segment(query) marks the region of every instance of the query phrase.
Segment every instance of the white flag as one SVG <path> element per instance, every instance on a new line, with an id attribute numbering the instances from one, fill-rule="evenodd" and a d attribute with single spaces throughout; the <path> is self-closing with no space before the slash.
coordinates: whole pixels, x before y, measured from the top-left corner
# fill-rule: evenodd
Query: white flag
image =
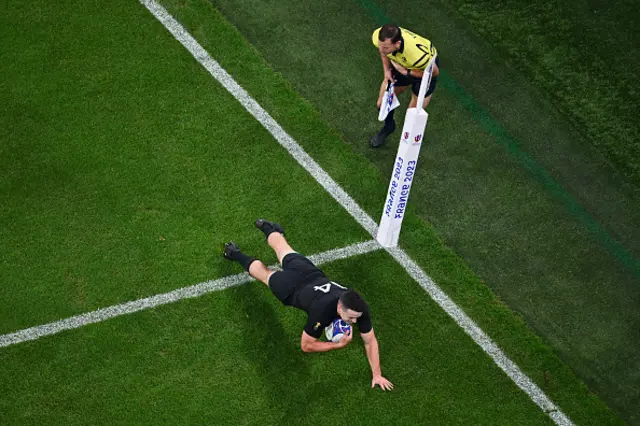
<path id="1" fill-rule="evenodd" d="M 398 107 L 400 104 L 394 91 L 394 84 L 390 83 L 387 89 L 384 94 L 379 112 L 378 120 L 382 122 L 385 120 L 389 112 Z"/>

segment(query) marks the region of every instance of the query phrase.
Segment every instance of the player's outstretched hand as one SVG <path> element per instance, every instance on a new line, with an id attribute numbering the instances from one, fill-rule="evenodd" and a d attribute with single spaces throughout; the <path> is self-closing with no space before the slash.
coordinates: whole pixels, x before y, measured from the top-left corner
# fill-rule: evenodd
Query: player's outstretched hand
<path id="1" fill-rule="evenodd" d="M 372 386 L 370 387 L 374 388 L 377 385 L 379 385 L 381 389 L 385 391 L 394 389 L 393 388 L 393 384 L 388 380 L 382 376 L 374 376 L 372 380 Z"/>
<path id="2" fill-rule="evenodd" d="M 352 335 L 352 330 L 349 330 L 349 331 L 345 333 L 338 343 L 339 347 L 344 347 L 349 344 L 352 340 L 353 336 Z"/>

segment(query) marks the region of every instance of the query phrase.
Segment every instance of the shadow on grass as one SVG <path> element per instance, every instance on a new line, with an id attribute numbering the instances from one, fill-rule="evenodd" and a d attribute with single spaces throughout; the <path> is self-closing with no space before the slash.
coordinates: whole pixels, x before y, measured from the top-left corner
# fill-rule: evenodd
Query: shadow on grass
<path id="1" fill-rule="evenodd" d="M 303 416 L 307 408 L 306 389 L 311 373 L 306 355 L 302 352 L 296 339 L 287 334 L 282 320 L 285 309 L 292 309 L 281 305 L 277 307 L 266 298 L 274 298 L 275 303 L 280 304 L 266 287 L 261 284 L 254 282 L 232 289 L 232 298 L 237 302 L 238 310 L 238 326 L 242 329 L 246 348 L 244 354 L 254 365 L 259 375 L 263 377 L 273 406 L 278 408 L 282 416 L 281 420 L 294 420 Z"/>

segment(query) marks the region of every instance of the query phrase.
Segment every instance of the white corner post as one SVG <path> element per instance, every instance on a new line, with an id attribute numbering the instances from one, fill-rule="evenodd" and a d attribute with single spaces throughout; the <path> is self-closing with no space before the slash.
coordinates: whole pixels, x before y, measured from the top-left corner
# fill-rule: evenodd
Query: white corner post
<path id="1" fill-rule="evenodd" d="M 384 206 L 376 239 L 384 247 L 390 248 L 397 246 L 402 223 L 415 173 L 422 140 L 427 124 L 428 114 L 422 107 L 426 92 L 429 87 L 436 56 L 434 56 L 425 69 L 420 88 L 416 107 L 407 109 L 400 141 Z"/>

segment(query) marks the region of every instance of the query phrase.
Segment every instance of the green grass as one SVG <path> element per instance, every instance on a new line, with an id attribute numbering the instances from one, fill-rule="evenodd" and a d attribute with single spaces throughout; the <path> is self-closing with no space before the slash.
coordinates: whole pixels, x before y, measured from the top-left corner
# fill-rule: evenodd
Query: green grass
<path id="1" fill-rule="evenodd" d="M 305 189 L 319 187 L 307 173 L 299 169 L 288 154 L 275 146 L 268 150 L 252 141 L 269 135 L 237 102 L 219 102 L 227 93 L 210 78 L 184 49 L 166 49 L 166 41 L 149 40 L 148 29 L 137 24 L 149 14 L 136 4 L 121 3 L 104 12 L 116 16 L 98 25 L 90 15 L 78 15 L 78 22 L 96 29 L 89 38 L 65 48 L 66 64 L 51 70 L 41 66 L 58 60 L 59 52 L 45 45 L 47 30 L 60 17 L 43 5 L 41 11 L 44 20 L 15 38 L 12 67 L 3 67 L 12 84 L 3 97 L 10 114 L 2 115 L 2 126 L 15 131 L 3 143 L 2 169 L 6 172 L 0 187 L 2 211 L 2 270 L 7 284 L 0 286 L 0 333 L 57 319 L 118 302 L 142 297 L 210 279 L 211 265 L 223 263 L 217 256 L 221 241 L 252 234 L 250 224 L 259 216 L 277 217 L 294 227 L 293 236 L 304 231 L 296 228 L 312 221 L 326 229 L 325 236 L 300 249 L 320 251 L 366 239 L 366 234 L 345 222 L 349 216 L 324 192 Z M 17 55 L 24 35 L 41 40 L 41 55 Z M 164 63 L 159 64 L 155 52 L 166 50 Z M 216 120 L 199 119 L 205 110 Z M 314 212 L 333 205 L 321 216 Z M 143 44 L 130 41 L 145 37 Z"/>
<path id="2" fill-rule="evenodd" d="M 637 119 L 640 94 L 637 89 L 636 71 L 640 66 L 635 28 L 640 17 L 635 3 L 630 1 L 607 3 L 572 1 L 557 1 L 536 3 L 514 0 L 499 2 L 468 2 L 460 0 L 446 0 L 442 2 L 459 12 L 482 37 L 494 46 L 508 63 L 545 91 L 548 96 L 586 138 L 585 143 L 590 143 L 600 152 L 637 188 L 640 183 L 640 127 Z"/>
<path id="3" fill-rule="evenodd" d="M 439 51 L 444 75 L 430 107 L 429 125 L 412 194 L 417 214 L 433 225 L 439 236 L 513 309 L 523 317 L 591 387 L 628 420 L 637 419 L 640 396 L 637 356 L 640 347 L 633 337 L 640 319 L 636 308 L 640 302 L 638 282 L 640 223 L 638 199 L 607 161 L 583 139 L 583 134 L 567 122 L 564 112 L 554 109 L 543 88 L 531 86 L 531 80 L 505 64 L 500 52 L 478 37 L 469 23 L 449 7 L 437 2 L 428 2 L 429 20 L 411 12 L 415 8 L 408 2 L 279 2 L 277 6 L 261 2 L 217 0 L 213 3 L 284 77 L 316 108 L 354 152 L 368 158 L 385 176 L 389 176 L 397 142 L 374 152 L 368 146 L 368 139 L 377 129 L 373 108 L 380 76 L 378 55 L 370 42 L 371 30 L 385 20 L 391 20 L 432 38 Z M 356 192 L 373 204 L 364 203 L 376 218 L 380 202 L 362 187 Z M 230 57 L 229 63 L 243 83 L 251 85 L 249 74 L 245 75 Z M 203 21 L 185 11 L 182 15 L 202 33 Z M 423 249 L 404 234 L 403 245 L 415 247 L 414 255 L 421 256 Z M 316 142 L 310 141 L 304 148 L 320 153 Z M 323 165 L 332 171 L 337 167 L 329 160 Z M 445 272 L 438 282 L 450 282 Z M 306 139 L 301 133 L 295 133 L 303 143 Z M 224 50 L 210 43 L 210 49 Z"/>
<path id="4" fill-rule="evenodd" d="M 263 286 L 257 283 L 119 319 L 4 350 L 2 381 L 4 419 L 33 424 L 50 423 L 80 424 L 91 418 L 93 424 L 112 423 L 165 423 L 334 424 L 375 424 L 432 422 L 442 424 L 552 424 L 549 418 L 532 403 L 424 293 L 388 255 L 381 252 L 332 264 L 325 270 L 332 276 L 340 276 L 346 283 L 364 280 L 380 340 L 384 372 L 395 379 L 396 391 L 388 393 L 370 389 L 368 368 L 360 339 L 343 351 L 309 356 L 298 349 L 298 339 L 304 315 L 298 311 L 283 308 Z M 389 292 L 387 282 L 393 279 L 399 291 Z M 26 371 L 24 376 L 10 375 L 8 371 Z"/>
<path id="5" fill-rule="evenodd" d="M 3 44 L 2 56 L 24 63 L 2 69 L 14 83 L 2 88 L 7 102 L 1 124 L 38 133 L 22 136 L 17 130 L 2 138 L 3 168 L 12 178 L 1 186 L 3 235 L 1 324 L 4 332 L 122 301 L 239 272 L 237 265 L 222 262 L 215 245 L 233 237 L 249 252 L 273 263 L 274 258 L 250 222 L 262 215 L 283 221 L 293 246 L 307 254 L 365 239 L 363 232 L 259 126 L 138 3 L 125 1 L 105 6 L 98 3 L 34 4 L 23 18 L 19 8 L 8 12 L 2 34 L 15 43 Z M 369 369 L 358 341 L 346 350 L 312 357 L 297 348 L 304 314 L 283 308 L 259 284 L 252 284 L 0 350 L 0 422 L 29 424 L 134 423 L 345 423 L 345 411 L 354 423 L 549 424 L 549 420 L 385 253 L 381 252 L 328 265 L 324 269 L 333 278 L 361 290 L 373 308 L 374 323 L 380 340 L 383 370 L 398 386 L 392 394 L 369 390 Z M 346 143 L 309 102 L 303 100 L 212 7 L 203 2 L 191 2 L 172 9 L 239 82 L 377 219 L 388 179 Z M 409 207 L 402 243 L 424 268 L 573 420 L 580 424 L 619 424 L 618 420 L 520 319 L 505 307 L 417 214 L 417 206 Z M 44 71 L 40 58 L 51 64 L 62 55 L 50 46 L 64 46 L 69 65 L 56 76 Z M 36 15 L 42 17 L 29 32 L 17 24 Z M 91 79 L 106 71 L 101 82 L 84 90 L 83 78 Z M 22 44 L 41 46 L 30 55 L 22 56 Z M 71 68 L 79 71 L 63 84 Z M 27 113 L 20 113 L 21 102 L 28 103 Z M 90 33 L 95 40 L 75 40 Z M 66 30 L 51 30 L 64 21 Z M 33 32 L 33 41 L 20 38 Z"/>
<path id="6" fill-rule="evenodd" d="M 521 392 L 425 294 L 387 254 L 380 252 L 329 264 L 325 272 L 346 282 L 361 282 L 372 305 L 374 322 L 379 337 L 384 372 L 393 379 L 397 389 L 389 393 L 370 389 L 370 373 L 359 338 L 343 351 L 311 355 L 300 352 L 298 341 L 305 314 L 281 306 L 262 284 L 254 283 L 204 297 L 94 325 L 61 335 L 3 350 L 1 421 L 29 424 L 83 424 L 90 418 L 92 424 L 175 423 L 256 424 L 355 424 L 423 423 L 454 424 L 552 424 L 551 420 Z M 397 291 L 389 292 L 389 281 L 393 280 Z M 10 372 L 24 371 L 19 377 Z"/>

